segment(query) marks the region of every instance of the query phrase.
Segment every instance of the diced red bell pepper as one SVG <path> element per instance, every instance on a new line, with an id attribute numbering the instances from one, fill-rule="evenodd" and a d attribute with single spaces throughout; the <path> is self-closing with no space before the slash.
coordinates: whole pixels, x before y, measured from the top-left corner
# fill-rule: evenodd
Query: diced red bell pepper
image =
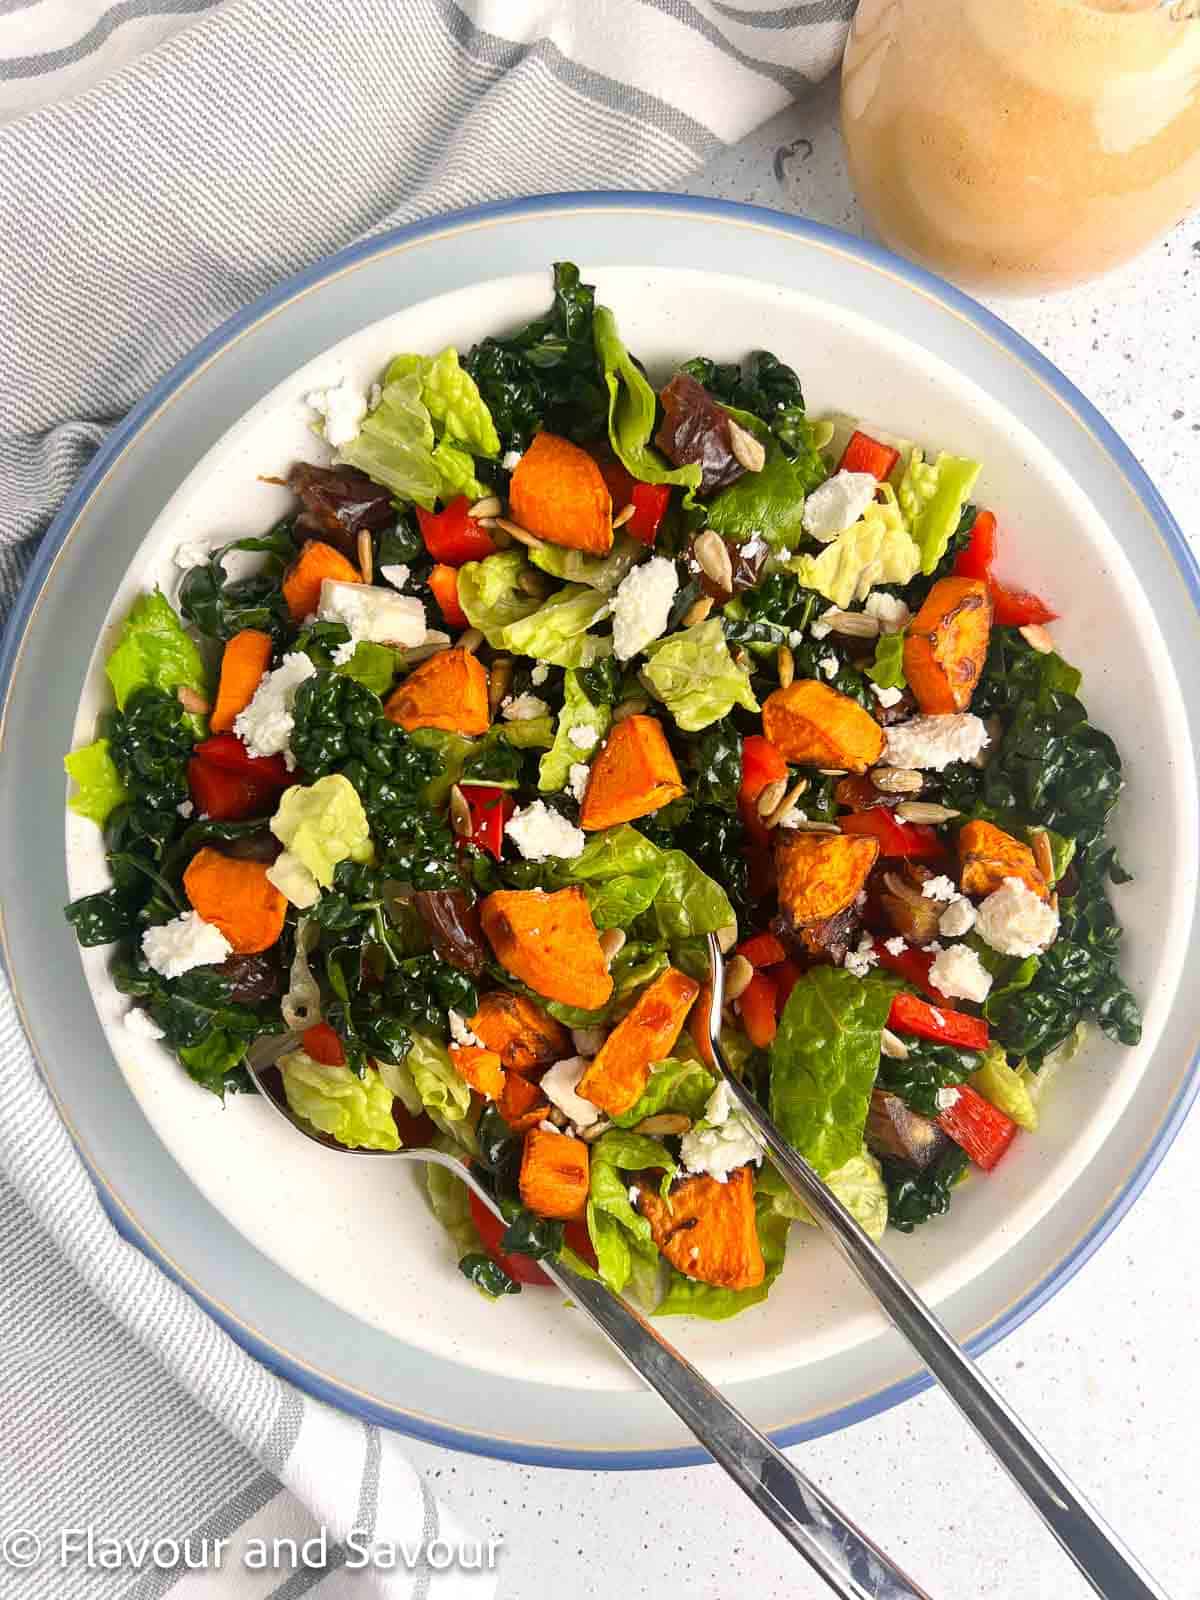
<path id="1" fill-rule="evenodd" d="M 897 449 L 885 445 L 857 429 L 850 437 L 839 464 L 839 469 L 851 472 L 869 473 L 880 481 L 886 480 L 898 462 L 900 453 Z"/>
<path id="2" fill-rule="evenodd" d="M 466 841 L 500 859 L 502 852 L 505 825 L 515 810 L 515 801 L 508 791 L 493 785 L 461 784 L 460 790 L 467 804 L 471 822 L 471 832 L 465 836 Z"/>
<path id="3" fill-rule="evenodd" d="M 742 749 L 742 774 L 738 800 L 739 812 L 744 825 L 753 840 L 761 844 L 768 839 L 769 832 L 757 810 L 757 799 L 768 783 L 788 777 L 788 765 L 781 752 L 762 735 L 750 735 L 744 739 Z"/>
<path id="4" fill-rule="evenodd" d="M 944 851 L 944 845 L 934 829 L 922 824 L 906 823 L 898 820 L 888 808 L 877 807 L 870 810 L 841 815 L 837 820 L 842 832 L 873 837 L 879 841 L 881 858 L 929 859 L 940 856 Z"/>
<path id="5" fill-rule="evenodd" d="M 916 946 L 909 946 L 896 955 L 887 949 L 885 941 L 877 939 L 874 945 L 874 952 L 880 966 L 899 975 L 906 981 L 923 990 L 939 1004 L 949 1000 L 929 981 L 929 972 L 935 958 L 933 953 Z"/>
<path id="6" fill-rule="evenodd" d="M 777 1000 L 777 1012 L 781 1015 L 793 989 L 803 974 L 797 962 L 788 957 L 770 969 L 769 975 L 776 990 Z"/>
<path id="7" fill-rule="evenodd" d="M 956 1102 L 939 1114 L 936 1120 L 943 1131 L 960 1146 L 974 1163 L 986 1171 L 991 1171 L 1011 1144 L 1017 1132 L 1017 1124 L 1004 1112 L 982 1096 L 968 1084 L 958 1085 Z"/>
<path id="8" fill-rule="evenodd" d="M 192 757 L 188 764 L 188 781 L 190 793 L 196 812 L 216 821 L 237 821 L 272 814 L 277 806 L 280 789 L 273 783 L 267 783 L 223 768 L 211 762 Z"/>
<path id="9" fill-rule="evenodd" d="M 195 745 L 193 753 L 195 757 L 224 771 L 246 776 L 259 784 L 281 788 L 289 787 L 297 781 L 295 773 L 289 770 L 283 754 L 261 757 L 252 756 L 240 739 L 234 733 L 221 733 L 209 737 Z"/>
<path id="10" fill-rule="evenodd" d="M 436 562 L 458 567 L 470 561 L 480 560 L 494 553 L 496 548 L 487 529 L 469 515 L 469 500 L 463 495 L 449 502 L 440 513 L 429 512 L 417 507 L 418 525 L 427 549 Z"/>
<path id="11" fill-rule="evenodd" d="M 615 516 L 627 505 L 633 504 L 634 513 L 622 526 L 622 531 L 649 547 L 653 547 L 663 517 L 669 503 L 671 490 L 669 485 L 654 485 L 641 482 L 633 477 L 619 460 L 611 457 L 598 462 L 611 498 Z"/>
<path id="12" fill-rule="evenodd" d="M 954 568 L 955 575 L 975 579 L 990 580 L 990 570 L 996 554 L 996 518 L 993 512 L 981 510 L 977 513 L 967 546 L 955 557 Z"/>
<path id="13" fill-rule="evenodd" d="M 323 1021 L 315 1024 L 306 1030 L 302 1037 L 302 1048 L 311 1059 L 323 1065 L 338 1066 L 345 1064 L 345 1055 L 341 1039 L 331 1025 Z"/>
<path id="14" fill-rule="evenodd" d="M 787 953 L 785 948 L 777 937 L 770 932 L 764 931 L 755 934 L 740 943 L 737 947 L 737 953 L 757 969 L 775 966 L 786 958 Z"/>
<path id="15" fill-rule="evenodd" d="M 936 1007 L 909 993 L 900 993 L 893 998 L 887 1025 L 895 1033 L 906 1033 L 938 1043 L 964 1049 L 986 1051 L 989 1041 L 989 1030 L 985 1020 L 945 1007 Z"/>
<path id="16" fill-rule="evenodd" d="M 553 1287 L 551 1281 L 532 1258 L 518 1254 L 508 1255 L 500 1249 L 500 1242 L 506 1230 L 506 1225 L 502 1219 L 496 1217 L 473 1191 L 469 1191 L 469 1204 L 472 1217 L 485 1252 L 516 1281 L 524 1284 Z M 589 1265 L 595 1268 L 598 1263 L 584 1222 L 566 1222 L 564 1230 L 564 1242 Z"/>
<path id="17" fill-rule="evenodd" d="M 1027 590 L 1012 588 L 993 578 L 989 580 L 989 589 L 993 605 L 993 620 L 996 625 L 1018 627 L 1047 623 L 1056 619 L 1058 615 L 1037 595 Z"/>
<path id="18" fill-rule="evenodd" d="M 459 629 L 466 628 L 468 619 L 460 604 L 458 596 L 458 568 L 447 564 L 440 563 L 432 568 L 428 581 L 444 620 L 449 627 Z"/>
<path id="19" fill-rule="evenodd" d="M 772 1043 L 777 1030 L 777 1011 L 778 999 L 775 986 L 767 974 L 757 971 L 749 984 L 738 999 L 736 1005 L 742 1025 L 751 1043 L 757 1048 L 766 1048 Z"/>

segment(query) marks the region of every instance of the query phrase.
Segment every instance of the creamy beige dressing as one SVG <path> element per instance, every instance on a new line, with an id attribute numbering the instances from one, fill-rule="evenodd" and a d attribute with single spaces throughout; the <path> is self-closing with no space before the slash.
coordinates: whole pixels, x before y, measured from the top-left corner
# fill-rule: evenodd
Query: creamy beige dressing
<path id="1" fill-rule="evenodd" d="M 842 79 L 842 115 L 852 180 L 871 222 L 887 245 L 968 285 L 1021 291 L 1060 286 L 1097 274 L 1131 257 L 1200 203 L 1200 23 L 1191 0 L 1163 7 L 1157 0 L 861 0 L 847 46 Z"/>

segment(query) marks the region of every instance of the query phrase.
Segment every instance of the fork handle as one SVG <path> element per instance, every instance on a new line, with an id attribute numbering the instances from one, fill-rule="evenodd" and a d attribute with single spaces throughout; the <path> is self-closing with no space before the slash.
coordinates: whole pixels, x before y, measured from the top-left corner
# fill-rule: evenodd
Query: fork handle
<path id="1" fill-rule="evenodd" d="M 874 1542 L 851 1521 L 624 1299 L 564 1266 L 543 1261 L 539 1264 L 569 1297 L 589 1315 L 648 1386 L 656 1391 L 737 1485 L 821 1577 L 833 1593 L 847 1600 L 930 1600 L 927 1592 L 906 1576 Z"/>

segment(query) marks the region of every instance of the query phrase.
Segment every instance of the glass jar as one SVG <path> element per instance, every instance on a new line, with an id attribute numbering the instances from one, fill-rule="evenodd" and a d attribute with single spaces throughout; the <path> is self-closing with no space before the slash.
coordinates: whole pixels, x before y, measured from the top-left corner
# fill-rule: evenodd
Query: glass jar
<path id="1" fill-rule="evenodd" d="M 902 254 L 971 287 L 1018 292 L 1065 286 L 1107 270 L 1133 256 L 1200 202 L 1200 0 L 861 0 L 848 40 L 842 74 L 842 118 L 852 180 L 868 219 L 885 243 Z"/>

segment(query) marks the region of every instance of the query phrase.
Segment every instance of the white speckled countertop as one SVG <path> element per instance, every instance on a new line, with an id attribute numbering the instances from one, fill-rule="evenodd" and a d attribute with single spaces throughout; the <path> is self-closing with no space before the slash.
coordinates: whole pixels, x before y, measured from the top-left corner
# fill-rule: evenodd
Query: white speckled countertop
<path id="1" fill-rule="evenodd" d="M 1200 1276 L 1194 1232 L 1200 1147 L 1200 1114 L 1194 1115 L 1121 1227 L 1052 1302 L 984 1358 L 984 1367 L 1044 1442 L 1177 1600 L 1200 1598 Z M 693 1600 L 825 1596 L 828 1592 L 715 1467 L 656 1473 L 576 1473 L 491 1462 L 412 1443 L 411 1453 L 452 1507 L 504 1537 L 503 1600 L 528 1600 L 535 1594 L 620 1600 L 677 1595 Z M 939 1393 L 928 1393 L 876 1419 L 794 1450 L 806 1470 L 938 1600 L 1080 1600 L 1091 1593 L 1015 1490 Z M 988 303 L 1049 356 L 1105 413 L 1144 463 L 1194 544 L 1200 533 L 1200 216 L 1120 273 L 1065 295 Z M 689 192 L 764 204 L 862 234 L 866 228 L 847 182 L 832 88 L 783 114 L 696 177 Z"/>

